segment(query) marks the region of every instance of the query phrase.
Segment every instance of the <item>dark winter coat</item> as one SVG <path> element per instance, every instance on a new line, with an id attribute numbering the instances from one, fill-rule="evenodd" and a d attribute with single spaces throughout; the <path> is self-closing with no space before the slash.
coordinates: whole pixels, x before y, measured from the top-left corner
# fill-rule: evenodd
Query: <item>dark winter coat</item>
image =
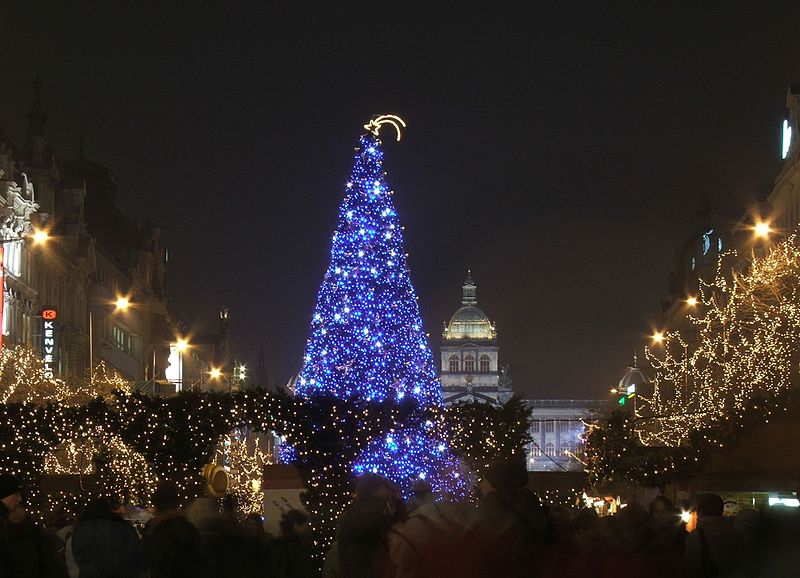
<path id="1" fill-rule="evenodd" d="M 59 563 L 59 548 L 61 543 L 60 539 L 31 520 L 27 519 L 22 523 L 8 526 L 9 558 L 13 571 L 14 578 L 65 578 L 66 574 L 65 567 Z"/>
<path id="2" fill-rule="evenodd" d="M 198 531 L 178 509 L 157 516 L 150 521 L 145 529 L 142 542 L 142 547 L 151 578 L 196 578 L 207 575 L 207 567 L 204 546 Z"/>
<path id="3" fill-rule="evenodd" d="M 0 577 L 5 578 L 13 578 L 14 574 L 11 566 L 10 555 L 10 548 L 8 542 L 7 527 L 9 511 L 4 504 L 0 501 Z"/>
<path id="4" fill-rule="evenodd" d="M 388 559 L 388 548 L 386 536 L 395 519 L 394 512 L 389 506 L 386 499 L 374 497 L 355 500 L 343 513 L 338 522 L 336 538 L 338 546 L 339 564 L 339 575 L 350 578 L 366 578 L 371 576 L 374 558 L 379 548 L 384 548 Z"/>
<path id="5" fill-rule="evenodd" d="M 115 513 L 104 512 L 82 515 L 75 527 L 72 538 L 72 548 L 74 557 L 80 569 L 80 578 L 139 578 L 143 573 L 144 569 L 138 536 L 132 525 Z"/>
<path id="6" fill-rule="evenodd" d="M 312 556 L 312 550 L 310 541 L 299 536 L 284 537 L 273 540 L 270 546 L 270 563 L 272 570 L 272 577 L 277 578 L 312 578 L 318 574 Z"/>
<path id="7" fill-rule="evenodd" d="M 463 560 L 467 562 L 460 575 L 474 577 L 495 577 L 502 576 L 508 578 L 537 576 L 537 568 L 547 540 L 547 521 L 537 496 L 525 488 L 518 490 L 493 492 L 483 499 L 477 513 L 476 519 L 466 533 L 463 542 Z"/>

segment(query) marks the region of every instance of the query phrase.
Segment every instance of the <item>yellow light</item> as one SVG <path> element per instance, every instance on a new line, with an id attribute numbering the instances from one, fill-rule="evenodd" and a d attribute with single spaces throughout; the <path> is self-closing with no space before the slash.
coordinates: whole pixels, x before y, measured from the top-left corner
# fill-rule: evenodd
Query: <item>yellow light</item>
<path id="1" fill-rule="evenodd" d="M 772 228 L 770 226 L 768 222 L 758 222 L 754 227 L 754 231 L 756 236 L 760 238 L 768 238 L 772 232 Z"/>
<path id="2" fill-rule="evenodd" d="M 406 123 L 399 117 L 395 115 L 381 115 L 371 120 L 363 127 L 377 137 L 382 125 L 387 124 L 391 125 L 395 130 L 397 135 L 396 139 L 399 143 L 401 139 L 401 127 L 406 128 Z"/>
<path id="3" fill-rule="evenodd" d="M 651 338 L 654 343 L 661 343 L 664 341 L 664 337 L 665 337 L 663 332 L 657 331 L 658 332 L 654 332 Z"/>
<path id="4" fill-rule="evenodd" d="M 696 297 L 693 296 L 686 299 L 687 306 L 688 305 L 692 307 L 693 307 L 697 305 L 699 301 Z"/>
<path id="5" fill-rule="evenodd" d="M 116 310 L 123 311 L 128 309 L 130 305 L 130 301 L 128 297 L 121 296 L 116 299 L 115 304 Z"/>
<path id="6" fill-rule="evenodd" d="M 220 369 L 218 368 L 213 368 L 209 371 L 209 375 L 211 379 L 218 379 L 220 378 L 222 373 Z"/>
<path id="7" fill-rule="evenodd" d="M 36 229 L 30 236 L 34 244 L 38 245 L 39 244 L 43 244 L 47 242 L 50 238 L 49 233 L 45 230 L 40 229 Z"/>
<path id="8" fill-rule="evenodd" d="M 189 345 L 189 344 L 188 340 L 184 338 L 181 338 L 177 340 L 175 345 L 179 352 L 184 352 L 188 349 Z"/>

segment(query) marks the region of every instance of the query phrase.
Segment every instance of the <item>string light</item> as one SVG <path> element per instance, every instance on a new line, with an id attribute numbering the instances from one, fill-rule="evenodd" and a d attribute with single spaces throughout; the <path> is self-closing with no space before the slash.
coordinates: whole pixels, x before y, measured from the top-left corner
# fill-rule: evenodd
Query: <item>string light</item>
<path id="1" fill-rule="evenodd" d="M 797 375 L 798 336 L 800 332 L 800 252 L 794 235 L 775 244 L 762 256 L 752 256 L 746 269 L 742 273 L 732 268 L 729 260 L 737 256 L 732 252 L 720 260 L 715 278 L 711 283 L 700 282 L 699 311 L 687 314 L 688 331 L 667 331 L 660 346 L 647 348 L 646 355 L 654 369 L 651 394 L 642 394 L 636 433 L 645 445 L 666 446 L 686 445 L 690 435 L 702 425 L 719 419 L 730 410 L 739 411 L 756 395 L 775 394 L 788 389 Z"/>

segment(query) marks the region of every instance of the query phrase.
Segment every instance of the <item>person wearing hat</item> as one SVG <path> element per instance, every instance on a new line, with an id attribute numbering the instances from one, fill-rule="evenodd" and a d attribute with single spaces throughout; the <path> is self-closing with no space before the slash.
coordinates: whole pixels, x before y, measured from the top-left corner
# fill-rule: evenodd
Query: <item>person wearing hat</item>
<path id="1" fill-rule="evenodd" d="M 176 484 L 170 481 L 162 481 L 158 485 L 152 497 L 152 501 L 155 508 L 155 515 L 145 527 L 143 535 L 143 548 L 151 578 L 171 578 L 196 577 L 206 574 L 206 559 L 203 542 L 199 531 L 187 518 L 179 506 L 180 502 L 179 490 Z"/>
<path id="2" fill-rule="evenodd" d="M 139 578 L 144 570 L 138 536 L 133 526 L 118 513 L 114 511 L 110 500 L 103 498 L 96 498 L 89 502 L 75 525 L 72 537 L 72 549 L 74 558 L 80 569 L 80 578 L 101 578 L 111 576 L 117 576 L 121 578 Z"/>
<path id="3" fill-rule="evenodd" d="M 547 521 L 537 496 L 527 488 L 527 471 L 522 460 L 498 459 L 491 464 L 477 486 L 481 494 L 481 501 L 475 520 L 464 536 L 463 545 L 465 566 L 460 576 L 479 577 L 502 576 L 512 578 L 519 576 L 539 576 L 537 572 L 546 543 L 547 535 Z"/>
<path id="4" fill-rule="evenodd" d="M 355 480 L 355 499 L 344 511 L 338 521 L 336 539 L 338 546 L 338 574 L 350 578 L 365 578 L 375 575 L 383 575 L 383 567 L 388 561 L 388 554 L 387 534 L 390 528 L 401 516 L 402 497 L 397 486 L 385 477 L 370 473 L 362 473 Z"/>
<path id="5" fill-rule="evenodd" d="M 9 515 L 22 504 L 22 486 L 18 478 L 8 473 L 0 474 L 0 576 L 14 576 L 10 560 L 8 535 Z"/>

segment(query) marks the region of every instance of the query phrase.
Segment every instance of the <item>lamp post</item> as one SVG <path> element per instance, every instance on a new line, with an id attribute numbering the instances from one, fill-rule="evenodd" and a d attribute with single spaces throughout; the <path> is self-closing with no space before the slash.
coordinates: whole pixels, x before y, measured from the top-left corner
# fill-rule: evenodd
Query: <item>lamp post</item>
<path id="1" fill-rule="evenodd" d="M 93 336 L 93 311 L 90 304 L 88 308 L 89 328 L 88 332 L 89 342 L 89 381 L 90 385 L 93 385 L 93 345 L 94 341 Z M 114 307 L 111 314 L 126 310 L 130 307 L 130 301 L 128 297 L 119 295 L 113 303 Z"/>
<path id="2" fill-rule="evenodd" d="M 45 244 L 50 238 L 49 233 L 43 229 L 34 229 L 31 233 L 22 236 L 3 238 L 0 242 L 0 297 L 2 297 L 2 303 L 0 303 L 0 349 L 3 345 L 3 340 L 2 327 L 4 323 L 4 311 L 5 276 L 6 272 L 4 264 L 5 258 L 5 250 L 4 248 L 6 244 L 24 241 L 29 241 L 35 246 Z"/>

